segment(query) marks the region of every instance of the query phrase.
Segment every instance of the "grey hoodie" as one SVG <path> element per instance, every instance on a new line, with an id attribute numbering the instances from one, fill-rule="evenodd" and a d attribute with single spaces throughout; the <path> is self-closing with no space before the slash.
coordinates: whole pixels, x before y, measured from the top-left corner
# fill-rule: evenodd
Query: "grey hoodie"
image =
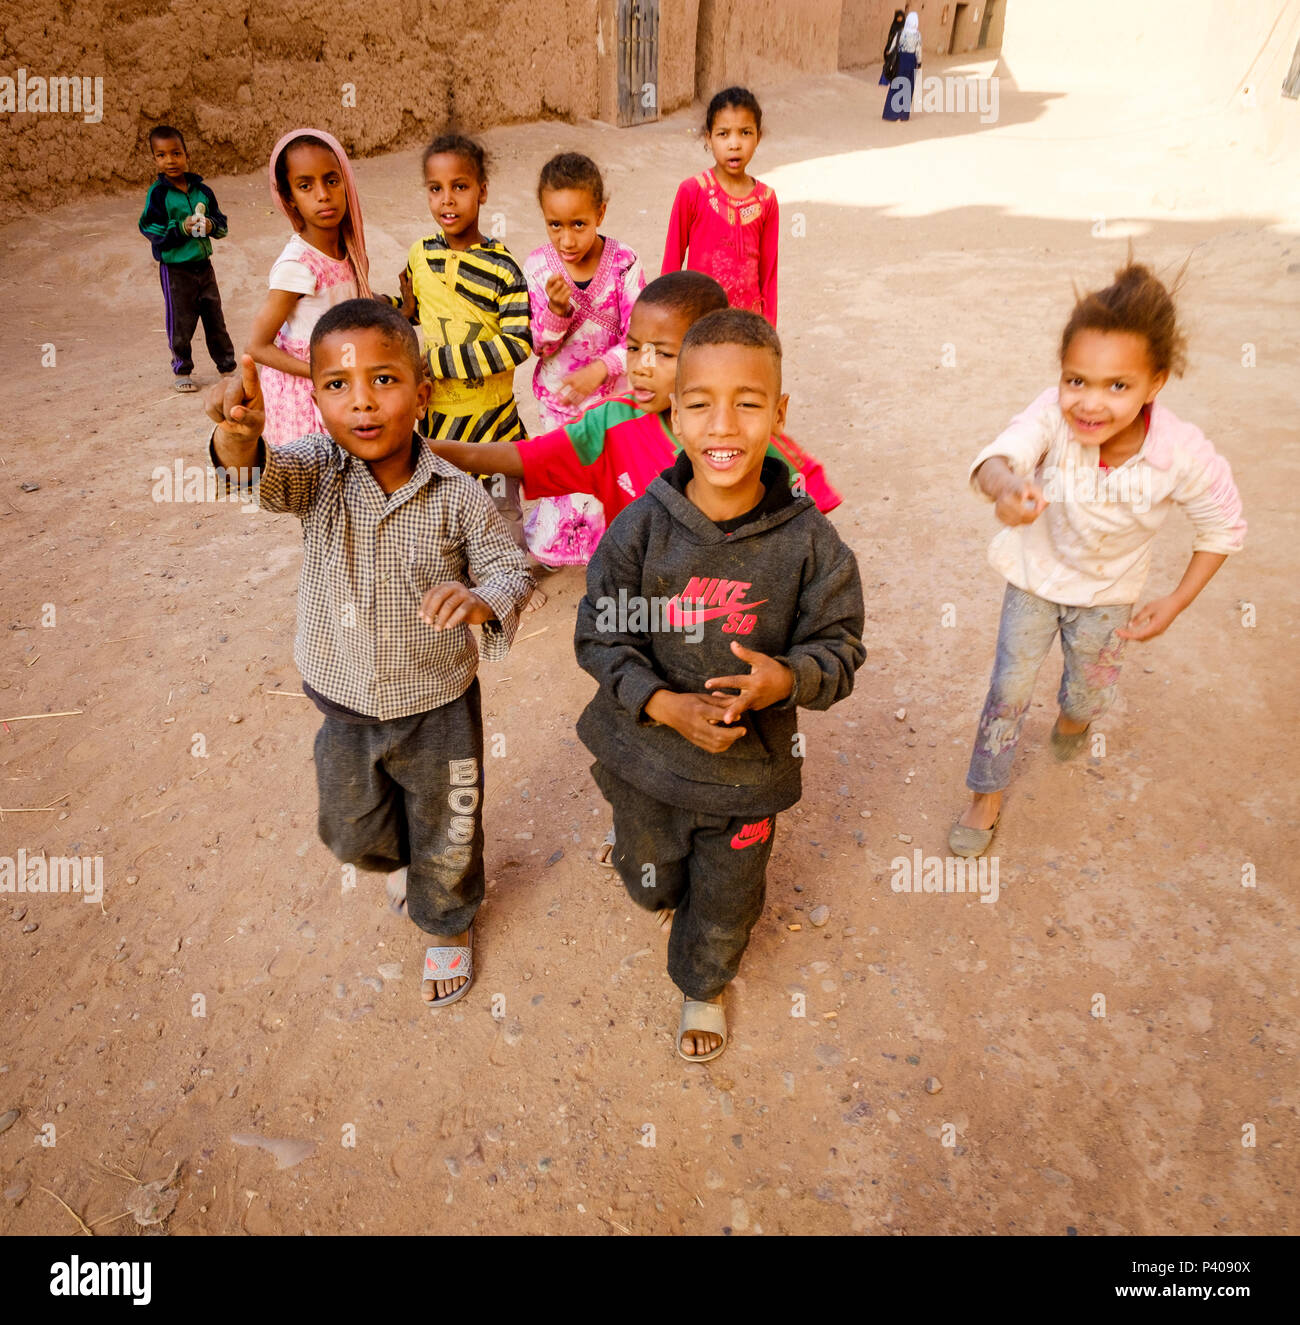
<path id="1" fill-rule="evenodd" d="M 588 567 L 587 592 L 578 609 L 574 646 L 578 662 L 601 686 L 577 722 L 578 735 L 597 760 L 647 795 L 667 804 L 708 813 L 763 816 L 791 807 L 801 794 L 801 750 L 796 748 L 797 707 L 825 709 L 851 693 L 856 669 L 864 662 L 862 588 L 855 557 L 808 496 L 792 497 L 775 461 L 766 459 L 761 473 L 768 495 L 731 534 L 708 518 L 684 494 L 693 470 L 684 451 L 675 466 L 659 477 L 611 523 Z M 732 641 L 781 660 L 795 673 L 795 686 L 786 701 L 741 716 L 748 732 L 722 754 L 707 753 L 669 727 L 645 718 L 644 707 L 655 691 L 702 692 L 709 677 L 746 674 L 749 667 L 729 650 Z"/>

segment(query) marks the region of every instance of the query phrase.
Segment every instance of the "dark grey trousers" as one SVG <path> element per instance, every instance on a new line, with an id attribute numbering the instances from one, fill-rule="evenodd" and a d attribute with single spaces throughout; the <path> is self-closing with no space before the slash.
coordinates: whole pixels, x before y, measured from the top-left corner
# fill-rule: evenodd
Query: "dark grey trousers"
<path id="1" fill-rule="evenodd" d="M 159 263 L 160 277 L 164 298 L 167 336 L 172 353 L 172 370 L 175 375 L 187 376 L 193 371 L 192 340 L 197 326 L 201 319 L 209 353 L 221 373 L 232 372 L 237 366 L 235 350 L 226 326 L 215 274 L 209 258 L 197 262 L 178 264 Z"/>
<path id="2" fill-rule="evenodd" d="M 423 932 L 446 937 L 464 932 L 474 917 L 484 893 L 482 806 L 483 782 L 483 739 L 479 684 L 476 678 L 460 698 L 421 714 L 373 724 L 357 724 L 327 716 L 314 741 L 319 798 L 319 830 L 322 840 L 341 861 L 369 871 L 388 872 L 407 866 L 407 913 Z"/>
<path id="3" fill-rule="evenodd" d="M 612 809 L 616 840 L 612 860 L 633 902 L 647 910 L 674 909 L 668 949 L 668 973 L 676 985 L 691 999 L 714 998 L 735 978 L 752 929 L 762 911 L 765 895 L 765 871 L 774 840 L 776 815 L 754 820 L 680 809 L 651 799 L 597 761 L 590 772 Z"/>

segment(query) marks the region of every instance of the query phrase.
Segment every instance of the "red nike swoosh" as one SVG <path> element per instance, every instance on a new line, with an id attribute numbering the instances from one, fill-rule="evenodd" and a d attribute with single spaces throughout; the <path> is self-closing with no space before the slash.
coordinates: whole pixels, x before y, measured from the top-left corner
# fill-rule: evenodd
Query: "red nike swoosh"
<path id="1" fill-rule="evenodd" d="M 745 825 L 733 836 L 731 844 L 733 848 L 739 849 L 766 839 L 770 834 L 771 822 L 768 818 L 757 823 Z"/>
<path id="2" fill-rule="evenodd" d="M 737 604 L 705 609 L 682 609 L 679 605 L 679 598 L 674 597 L 665 607 L 665 619 L 670 626 L 690 626 L 733 612 L 747 611 L 765 603 L 768 600 L 760 600 L 751 604 Z"/>

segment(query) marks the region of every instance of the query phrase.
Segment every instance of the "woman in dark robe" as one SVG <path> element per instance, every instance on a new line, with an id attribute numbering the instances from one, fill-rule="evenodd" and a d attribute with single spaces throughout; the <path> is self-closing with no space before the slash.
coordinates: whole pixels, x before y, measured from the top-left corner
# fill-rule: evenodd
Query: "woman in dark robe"
<path id="1" fill-rule="evenodd" d="M 890 82 L 882 115 L 883 120 L 898 121 L 908 121 L 910 117 L 916 81 L 920 71 L 922 53 L 918 14 L 912 12 L 907 14 L 904 27 L 899 37 L 897 47 L 897 69 Z"/>
<path id="2" fill-rule="evenodd" d="M 879 81 L 880 85 L 888 85 L 896 74 L 897 68 L 898 40 L 904 25 L 905 13 L 899 8 L 894 14 L 883 52 L 883 67 Z"/>

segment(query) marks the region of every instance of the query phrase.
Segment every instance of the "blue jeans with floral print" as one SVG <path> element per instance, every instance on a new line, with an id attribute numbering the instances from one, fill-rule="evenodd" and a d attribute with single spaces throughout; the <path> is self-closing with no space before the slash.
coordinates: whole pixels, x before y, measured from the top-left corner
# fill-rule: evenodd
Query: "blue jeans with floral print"
<path id="1" fill-rule="evenodd" d="M 993 793 L 1007 787 L 1018 740 L 1039 670 L 1059 631 L 1065 664 L 1057 698 L 1062 714 L 1075 721 L 1091 723 L 1102 716 L 1113 703 L 1125 641 L 1114 633 L 1127 624 L 1133 609 L 1131 603 L 1087 608 L 1053 603 L 1008 584 L 1003 602 L 995 662 L 989 690 L 979 721 L 966 784 L 975 793 Z"/>

